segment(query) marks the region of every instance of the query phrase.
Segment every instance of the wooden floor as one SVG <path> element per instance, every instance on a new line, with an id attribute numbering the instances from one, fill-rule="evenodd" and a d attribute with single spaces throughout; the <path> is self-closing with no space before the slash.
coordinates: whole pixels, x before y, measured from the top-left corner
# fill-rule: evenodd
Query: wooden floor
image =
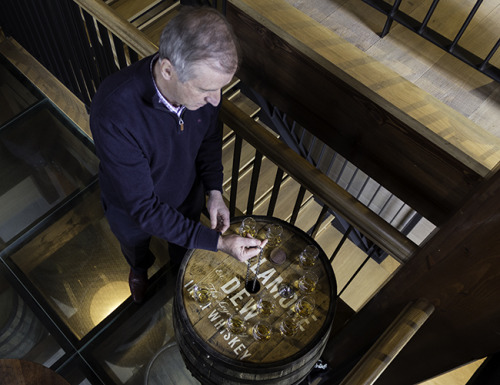
<path id="1" fill-rule="evenodd" d="M 470 67 L 402 26 L 394 23 L 389 34 L 382 39 L 379 35 L 385 23 L 385 16 L 360 0 L 285 0 L 292 5 L 387 66 L 428 93 L 445 103 L 494 135 L 500 138 L 500 84 Z M 500 1 L 486 3 L 480 8 L 471 25 L 471 32 L 461 41 L 468 50 L 483 54 L 488 51 L 500 36 Z M 475 0 L 448 0 L 440 2 L 431 21 L 430 26 L 438 30 L 444 35 L 452 38 L 457 32 L 463 22 L 465 16 L 476 2 Z M 465 385 L 482 361 L 477 361 L 461 368 L 422 383 L 421 385 Z M 413 1 L 403 1 L 400 8 L 421 20 L 429 7 L 431 0 Z M 500 67 L 500 54 L 498 51 L 491 62 Z"/>
<path id="2" fill-rule="evenodd" d="M 389 34 L 382 39 L 379 35 L 385 23 L 385 16 L 360 0 L 286 0 L 292 5 L 393 70 L 422 89 L 456 110 L 486 130 L 500 137 L 500 84 L 470 67 L 399 24 L 394 23 Z M 483 54 L 489 50 L 500 36 L 500 1 L 484 2 L 474 17 L 468 32 L 460 42 L 471 51 Z M 449 37 L 454 36 L 464 21 L 465 16 L 476 2 L 475 0 L 442 0 L 436 10 L 429 26 L 438 30 L 442 34 Z M 429 7 L 431 0 L 413 1 L 403 1 L 400 8 L 415 18 L 421 20 Z M 500 51 L 492 59 L 493 64 L 500 67 Z"/>

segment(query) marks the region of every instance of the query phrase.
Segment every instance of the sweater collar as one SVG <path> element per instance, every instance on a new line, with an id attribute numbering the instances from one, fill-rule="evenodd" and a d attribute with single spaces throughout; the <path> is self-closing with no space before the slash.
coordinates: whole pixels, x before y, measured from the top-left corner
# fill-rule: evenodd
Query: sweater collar
<path id="1" fill-rule="evenodd" d="M 185 109 L 185 106 L 182 105 L 178 107 L 173 106 L 163 95 L 159 90 L 157 86 L 156 82 L 154 78 L 153 71 L 154 66 L 159 57 L 159 52 L 152 57 L 150 65 L 150 71 L 153 84 L 156 92 L 153 98 L 153 105 L 158 106 L 156 105 L 161 105 L 167 108 L 171 112 L 175 113 L 176 115 L 180 117 Z"/>

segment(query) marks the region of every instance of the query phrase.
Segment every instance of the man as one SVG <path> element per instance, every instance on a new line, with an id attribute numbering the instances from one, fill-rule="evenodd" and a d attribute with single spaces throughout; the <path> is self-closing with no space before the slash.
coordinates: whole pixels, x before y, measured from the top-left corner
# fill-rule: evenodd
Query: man
<path id="1" fill-rule="evenodd" d="M 102 203 L 111 229 L 119 241 L 124 255 L 130 265 L 129 283 L 133 300 L 138 303 L 143 301 L 147 287 L 147 271 L 155 259 L 149 249 L 151 235 L 168 240 L 171 263 L 178 266 L 187 248 L 198 248 L 225 252 L 244 262 L 258 253 L 265 241 L 233 235 L 221 235 L 229 228 L 229 212 L 222 198 L 221 132 L 217 125 L 217 117 L 220 106 L 222 88 L 230 82 L 238 67 L 238 55 L 237 42 L 230 26 L 219 12 L 209 7 L 193 8 L 186 7 L 168 23 L 161 35 L 159 54 L 144 59 L 107 78 L 101 85 L 92 102 L 90 124 L 100 164 L 99 173 Z M 199 217 L 206 202 L 211 224 L 210 229 L 199 224 Z"/>

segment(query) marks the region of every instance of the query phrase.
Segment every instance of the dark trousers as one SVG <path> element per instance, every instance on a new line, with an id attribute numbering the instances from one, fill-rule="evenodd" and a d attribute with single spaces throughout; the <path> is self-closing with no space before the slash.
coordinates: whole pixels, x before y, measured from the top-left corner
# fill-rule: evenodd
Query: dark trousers
<path id="1" fill-rule="evenodd" d="M 155 257 L 149 248 L 151 238 L 151 234 L 144 232 L 136 223 L 131 216 L 121 209 L 108 202 L 103 196 L 102 201 L 106 217 L 110 226 L 111 230 L 120 243 L 122 253 L 134 272 L 141 274 L 146 272 L 154 263 Z M 196 183 L 184 201 L 177 209 L 181 213 L 187 218 L 198 221 L 205 204 L 204 192 L 200 183 Z M 169 253 L 171 265 L 176 268 L 180 265 L 187 249 L 169 241 Z"/>

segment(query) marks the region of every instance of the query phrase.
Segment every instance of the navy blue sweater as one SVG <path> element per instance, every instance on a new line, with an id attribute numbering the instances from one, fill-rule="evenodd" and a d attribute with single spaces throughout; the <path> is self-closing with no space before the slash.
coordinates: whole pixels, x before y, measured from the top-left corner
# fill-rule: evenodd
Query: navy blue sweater
<path id="1" fill-rule="evenodd" d="M 97 153 L 100 160 L 99 176 L 102 195 L 105 201 L 128 213 L 143 231 L 184 247 L 216 250 L 218 233 L 194 221 L 187 219 L 176 210 L 189 193 L 197 177 L 201 180 L 205 191 L 222 190 L 221 133 L 216 124 L 219 107 L 215 108 L 210 103 L 195 111 L 185 110 L 183 114 L 184 130 L 181 131 L 178 117 L 161 104 L 155 89 L 150 70 L 152 57 L 148 57 L 105 79 L 93 99 L 91 108 L 90 125 Z"/>

